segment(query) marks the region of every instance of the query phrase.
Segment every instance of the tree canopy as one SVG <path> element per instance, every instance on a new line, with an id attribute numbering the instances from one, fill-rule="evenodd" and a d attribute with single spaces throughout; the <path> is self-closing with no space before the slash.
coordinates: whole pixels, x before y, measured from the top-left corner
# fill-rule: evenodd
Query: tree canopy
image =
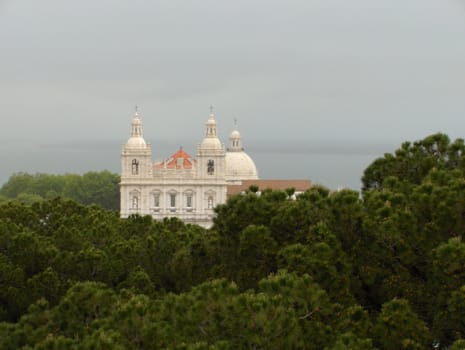
<path id="1" fill-rule="evenodd" d="M 23 174 L 2 189 L 2 195 L 18 199 L 0 202 L 0 349 L 326 349 L 462 349 L 465 342 L 465 244 L 462 239 L 465 228 L 465 187 L 461 140 L 450 142 L 447 136 L 438 134 L 413 143 L 405 143 L 400 150 L 374 161 L 365 171 L 363 193 L 347 190 L 333 192 L 321 186 L 315 186 L 295 199 L 286 192 L 252 188 L 246 193 L 230 197 L 226 203 L 217 207 L 213 227 L 209 230 L 174 219 L 155 221 L 149 216 L 132 216 L 122 220 L 116 211 L 63 198 L 49 198 L 38 190 L 28 192 L 43 198 L 39 202 L 19 199 L 19 183 L 32 182 L 31 176 Z M 82 184 L 74 188 L 94 199 L 94 187 Z"/>
<path id="2" fill-rule="evenodd" d="M 95 204 L 107 209 L 115 210 L 119 210 L 119 185 L 120 179 L 119 175 L 106 171 L 96 172 L 88 172 L 82 175 L 73 174 L 55 175 L 39 173 L 34 175 L 26 173 L 17 173 L 11 176 L 7 182 L 0 189 L 0 201 L 4 201 L 12 199 L 27 203 L 31 203 L 46 199 L 51 199 L 59 197 L 67 199 L 71 199 L 82 204 L 87 205 Z"/>

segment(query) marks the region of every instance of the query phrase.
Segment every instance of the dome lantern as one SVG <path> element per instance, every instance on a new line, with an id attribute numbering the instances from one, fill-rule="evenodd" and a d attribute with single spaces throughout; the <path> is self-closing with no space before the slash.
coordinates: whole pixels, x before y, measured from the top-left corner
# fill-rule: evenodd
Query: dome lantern
<path id="1" fill-rule="evenodd" d="M 240 133 L 237 129 L 237 119 L 235 119 L 235 130 L 232 131 L 229 138 L 230 142 L 230 144 L 228 150 L 230 152 L 239 152 L 244 151 L 244 150 Z"/>
<path id="2" fill-rule="evenodd" d="M 214 113 L 213 112 L 213 106 L 210 107 L 210 112 L 209 117 L 205 125 L 206 130 L 205 135 L 205 137 L 202 142 L 200 146 L 201 148 L 206 149 L 222 149 L 223 147 L 217 135 L 217 127 Z"/>
<path id="3" fill-rule="evenodd" d="M 138 113 L 138 108 L 136 105 L 136 109 L 134 114 L 133 117 L 131 125 L 131 136 L 128 140 L 126 144 L 127 146 L 132 147 L 146 147 L 146 143 L 143 137 L 142 130 L 142 123 Z"/>

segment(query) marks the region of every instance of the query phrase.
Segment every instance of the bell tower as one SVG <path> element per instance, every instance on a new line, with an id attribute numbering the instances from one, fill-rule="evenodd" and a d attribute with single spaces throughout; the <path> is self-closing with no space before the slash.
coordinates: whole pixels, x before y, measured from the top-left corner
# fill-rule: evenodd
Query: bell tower
<path id="1" fill-rule="evenodd" d="M 202 187 L 202 191 L 200 194 L 200 201 L 199 206 L 202 212 L 211 220 L 214 214 L 213 209 L 217 204 L 226 202 L 226 194 L 227 190 L 226 181 L 226 171 L 225 148 L 218 138 L 217 133 L 217 126 L 212 106 L 211 106 L 209 117 L 205 126 L 205 136 L 202 142 L 198 145 L 197 154 L 197 178 Z"/>
<path id="2" fill-rule="evenodd" d="M 205 126 L 205 137 L 198 147 L 197 156 L 198 177 L 207 180 L 220 180 L 225 178 L 225 147 L 220 141 L 217 135 L 217 126 L 214 113 L 211 106 L 209 117 Z"/>
<path id="3" fill-rule="evenodd" d="M 126 143 L 122 146 L 121 161 L 122 170 L 121 175 L 120 191 L 121 197 L 121 216 L 126 217 L 132 214 L 148 214 L 147 197 L 146 193 L 148 184 L 152 176 L 152 161 L 151 146 L 145 142 L 142 132 L 142 123 L 136 106 L 131 125 L 131 132 L 130 137 Z"/>

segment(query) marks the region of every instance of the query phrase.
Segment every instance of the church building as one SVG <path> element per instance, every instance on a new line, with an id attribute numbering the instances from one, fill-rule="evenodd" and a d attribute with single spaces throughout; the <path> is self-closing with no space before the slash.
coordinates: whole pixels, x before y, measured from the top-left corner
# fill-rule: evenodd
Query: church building
<path id="1" fill-rule="evenodd" d="M 231 133 L 228 148 L 223 145 L 217 135 L 217 124 L 212 110 L 205 125 L 205 137 L 197 148 L 196 159 L 180 149 L 165 160 L 157 163 L 152 163 L 152 154 L 151 145 L 146 143 L 143 137 L 141 120 L 137 112 L 133 116 L 131 127 L 131 136 L 123 146 L 121 156 L 122 168 L 120 188 L 121 198 L 121 217 L 127 217 L 132 214 L 150 215 L 155 219 L 161 220 L 165 217 L 176 217 L 187 223 L 194 223 L 206 227 L 211 226 L 214 213 L 213 209 L 216 205 L 225 203 L 228 195 L 228 186 L 241 186 L 244 180 L 258 181 L 258 172 L 253 161 L 244 150 L 240 133 L 236 129 Z"/>

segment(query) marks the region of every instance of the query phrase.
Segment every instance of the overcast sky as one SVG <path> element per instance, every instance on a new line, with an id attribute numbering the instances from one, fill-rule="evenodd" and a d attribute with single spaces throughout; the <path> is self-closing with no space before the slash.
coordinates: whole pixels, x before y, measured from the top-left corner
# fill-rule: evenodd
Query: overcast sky
<path id="1" fill-rule="evenodd" d="M 225 137 L 233 128 L 233 119 L 237 117 L 240 131 L 247 140 L 351 140 L 393 142 L 418 139 L 440 130 L 454 138 L 465 137 L 465 0 L 194 0 L 78 0 L 0 0 L 0 145 L 22 142 L 56 143 L 80 140 L 127 140 L 134 105 L 139 105 L 146 139 L 155 146 L 158 139 L 175 139 L 180 144 L 201 140 L 210 105 L 214 106 L 221 136 Z"/>

